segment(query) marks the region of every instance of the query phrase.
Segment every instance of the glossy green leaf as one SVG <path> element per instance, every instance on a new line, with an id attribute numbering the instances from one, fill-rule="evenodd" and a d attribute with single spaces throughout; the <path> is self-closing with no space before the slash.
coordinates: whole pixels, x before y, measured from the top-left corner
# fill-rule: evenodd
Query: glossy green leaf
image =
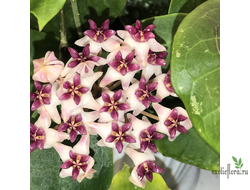
<path id="1" fill-rule="evenodd" d="M 30 91 L 35 91 L 34 86 L 32 78 L 33 73 L 34 69 L 33 62 L 34 59 L 38 59 L 44 57 L 47 51 L 54 51 L 55 54 L 58 58 L 59 51 L 59 47 L 60 39 L 51 35 L 47 34 L 43 32 L 39 32 L 35 30 L 31 29 L 30 30 Z"/>
<path id="2" fill-rule="evenodd" d="M 128 165 L 124 163 L 122 170 L 121 170 L 113 177 L 110 189 L 108 190 L 130 190 L 135 189 L 142 190 L 143 188 L 138 187 L 133 184 L 133 183 L 129 181 L 129 177 L 131 173 L 132 169 Z M 152 182 L 150 182 L 147 180 L 144 190 L 171 190 L 167 185 L 161 175 L 156 173 L 153 173 L 153 178 Z"/>
<path id="3" fill-rule="evenodd" d="M 46 24 L 58 13 L 63 6 L 66 0 L 52 0 L 54 1 L 48 0 L 30 0 L 30 12 L 36 16 L 38 20 L 39 30 L 40 32 Z"/>
<path id="4" fill-rule="evenodd" d="M 220 170 L 220 155 L 209 145 L 200 137 L 196 130 L 192 127 L 189 131 L 188 129 L 188 134 L 182 134 L 177 137 L 174 141 L 169 141 L 167 137 L 163 137 L 165 138 L 153 142 L 157 145 L 157 150 L 165 156 L 170 157 L 181 162 L 199 167 L 200 168 L 208 170 Z"/>
<path id="5" fill-rule="evenodd" d="M 171 79 L 172 85 L 177 95 L 183 102 L 194 127 L 195 127 L 198 133 L 216 152 L 220 153 L 220 56 L 219 47 L 220 37 L 219 33 L 220 19 L 220 0 L 209 0 L 198 7 L 186 16 L 185 18 L 179 26 L 173 41 L 171 64 Z"/>
<path id="6" fill-rule="evenodd" d="M 96 145 L 97 141 L 97 136 L 92 135 L 90 138 L 90 155 L 94 158 L 95 162 L 93 169 L 97 170 L 91 180 L 84 178 L 81 183 L 72 180 L 72 177 L 60 178 L 59 175 L 60 170 L 60 166 L 62 162 L 59 155 L 54 148 L 46 149 L 42 150 L 42 151 L 38 149 L 31 153 L 30 158 L 30 190 L 52 190 L 56 189 L 61 190 L 67 190 L 71 189 L 78 190 L 87 190 L 91 189 L 106 190 L 109 188 L 113 175 L 113 168 L 112 149 L 105 147 L 100 147 Z"/>
<path id="7" fill-rule="evenodd" d="M 154 17 L 140 21 L 142 22 L 142 27 L 144 28 L 149 25 L 154 23 L 155 27 L 153 31 L 156 37 L 154 38 L 167 49 L 168 54 L 166 58 L 165 58 L 167 65 L 163 68 L 167 68 L 170 62 L 171 54 L 171 47 L 173 38 L 178 27 L 187 14 L 183 13 L 175 13 L 177 14 L 172 14 L 161 16 Z"/>
<path id="8" fill-rule="evenodd" d="M 175 13 L 189 13 L 193 10 L 198 6 L 204 2 L 208 0 L 172 0 L 169 6 L 168 14 Z"/>

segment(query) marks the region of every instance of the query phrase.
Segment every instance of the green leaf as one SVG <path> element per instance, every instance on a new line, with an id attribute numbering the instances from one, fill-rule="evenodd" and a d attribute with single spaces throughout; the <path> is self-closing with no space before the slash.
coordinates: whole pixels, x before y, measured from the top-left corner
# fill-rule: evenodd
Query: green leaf
<path id="1" fill-rule="evenodd" d="M 240 167 L 241 169 L 243 166 L 243 162 Z"/>
<path id="2" fill-rule="evenodd" d="M 240 157 L 238 164 L 239 166 L 242 162 L 241 158 Z"/>
<path id="3" fill-rule="evenodd" d="M 232 156 L 232 157 L 234 161 L 234 162 L 238 163 L 238 162 L 236 158 Z"/>
<path id="4" fill-rule="evenodd" d="M 234 167 L 238 169 L 241 167 Z"/>
<path id="5" fill-rule="evenodd" d="M 129 177 L 131 173 L 132 169 L 128 165 L 124 163 L 124 165 L 122 169 L 113 177 L 111 185 L 110 190 L 128 190 L 135 189 L 142 190 L 143 188 L 138 187 L 133 184 L 133 183 L 129 181 Z M 165 182 L 161 175 L 156 173 L 153 173 L 153 178 L 152 182 L 150 182 L 147 180 L 144 190 L 162 190 L 162 189 L 166 190 L 170 190 L 170 189 Z"/>
<path id="6" fill-rule="evenodd" d="M 170 4 L 168 12 L 169 14 L 172 13 L 189 13 L 193 10 L 199 5 L 206 1 L 207 0 L 172 0 Z"/>
<path id="7" fill-rule="evenodd" d="M 31 153 L 30 158 L 30 190 L 52 190 L 56 189 L 65 190 L 71 189 L 78 190 L 87 190 L 91 189 L 106 190 L 109 188 L 113 175 L 113 168 L 112 149 L 110 148 L 97 146 L 97 136 L 93 134 L 90 138 L 90 155 L 94 158 L 95 162 L 93 169 L 98 170 L 92 175 L 94 175 L 92 179 L 86 179 L 85 177 L 81 183 L 72 180 L 72 177 L 60 178 L 59 175 L 60 170 L 60 166 L 62 162 L 59 155 L 54 148 L 46 149 L 42 150 L 42 151 L 38 149 Z"/>
<path id="8" fill-rule="evenodd" d="M 153 24 L 156 26 L 155 27 L 153 31 L 156 37 L 154 38 L 167 49 L 168 54 L 165 60 L 167 64 L 163 69 L 167 69 L 170 62 L 171 56 L 171 47 L 173 38 L 178 27 L 187 14 L 181 13 L 175 13 L 177 14 L 173 14 L 167 15 L 154 17 L 147 19 L 141 21 L 143 28 L 151 24 Z"/>
<path id="9" fill-rule="evenodd" d="M 59 49 L 59 47 L 60 39 L 51 35 L 47 34 L 43 32 L 39 32 L 35 30 L 31 29 L 30 30 L 30 90 L 31 92 L 35 90 L 34 85 L 34 83 L 32 79 L 32 76 L 34 72 L 33 60 L 36 59 L 38 59 L 44 57 L 47 51 L 54 51 L 55 55 L 58 59 Z"/>
<path id="10" fill-rule="evenodd" d="M 194 127 L 195 127 L 198 133 L 216 152 L 220 153 L 220 59 L 219 44 L 220 6 L 220 0 L 209 0 L 198 7 L 186 16 L 179 26 L 173 41 L 171 64 L 171 79 L 172 85 L 177 95 L 183 102 Z"/>
<path id="11" fill-rule="evenodd" d="M 30 12 L 36 16 L 38 20 L 39 30 L 40 32 L 46 24 L 58 13 L 63 6 L 66 0 L 52 0 L 54 1 L 48 0 L 30 0 Z"/>
<path id="12" fill-rule="evenodd" d="M 170 157 L 181 162 L 199 167 L 200 168 L 208 170 L 220 170 L 220 155 L 210 146 L 201 138 L 193 126 L 189 131 L 188 129 L 188 134 L 182 134 L 176 138 L 173 142 L 169 141 L 167 136 L 160 140 L 154 141 L 157 147 L 157 150 L 165 156 Z"/>

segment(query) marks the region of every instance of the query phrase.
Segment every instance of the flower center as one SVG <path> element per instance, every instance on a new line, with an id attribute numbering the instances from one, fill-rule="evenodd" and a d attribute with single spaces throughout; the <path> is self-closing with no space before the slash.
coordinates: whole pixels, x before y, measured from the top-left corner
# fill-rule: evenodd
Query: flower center
<path id="1" fill-rule="evenodd" d="M 168 126 L 168 128 L 177 127 L 180 123 L 177 118 L 177 120 L 172 119 L 174 118 L 168 117 L 168 120 L 172 122 L 172 124 Z"/>
<path id="2" fill-rule="evenodd" d="M 74 168 L 78 167 L 76 168 L 80 170 L 81 168 L 82 170 L 81 166 L 87 163 L 85 162 L 80 162 L 81 159 L 81 155 L 77 155 L 76 161 L 75 159 L 74 161 L 71 157 L 70 161 L 71 161 L 73 165 L 71 166 Z"/>
<path id="3" fill-rule="evenodd" d="M 152 137 L 148 132 L 146 129 L 145 131 L 142 132 L 147 134 L 145 135 L 148 137 L 144 138 L 141 138 L 141 141 L 151 141 Z"/>
<path id="4" fill-rule="evenodd" d="M 111 135 L 118 137 L 113 141 L 116 142 L 119 140 L 123 141 L 124 139 L 122 138 L 126 135 L 125 134 L 124 132 L 123 134 L 121 128 L 118 128 L 118 133 L 114 131 L 111 132 Z"/>
<path id="5" fill-rule="evenodd" d="M 75 87 L 73 83 L 71 85 L 71 89 L 68 89 L 67 92 L 71 92 L 71 98 L 75 98 L 74 97 L 75 94 L 79 96 L 80 96 L 83 94 L 77 90 L 81 89 L 79 88 L 83 88 L 81 87 L 83 86 L 79 85 Z"/>
<path id="6" fill-rule="evenodd" d="M 108 111 L 110 114 L 113 110 L 114 108 L 117 112 L 118 111 L 118 107 L 117 106 L 119 103 L 119 101 L 116 101 L 116 103 L 112 97 L 110 99 L 111 103 L 107 102 L 105 102 L 104 106 L 109 106 L 110 107 Z"/>
<path id="7" fill-rule="evenodd" d="M 77 127 L 83 124 L 82 123 L 81 121 L 76 123 L 75 122 L 75 116 L 72 116 L 71 123 L 68 123 L 69 127 L 70 125 L 69 129 L 71 130 L 73 130 L 71 129 L 76 130 Z"/>
<path id="8" fill-rule="evenodd" d="M 103 34 L 103 30 L 100 28 L 99 27 L 96 31 L 96 33 L 94 39 L 96 41 L 97 41 L 97 37 L 100 35 L 104 36 L 103 37 L 103 41 L 107 40 L 106 39 L 105 35 Z"/>
<path id="9" fill-rule="evenodd" d="M 146 90 L 138 89 L 143 92 L 143 94 L 139 99 L 140 101 L 144 99 L 145 97 L 149 97 L 149 94 L 147 90 Z"/>
<path id="10" fill-rule="evenodd" d="M 40 91 L 36 91 L 35 94 L 37 95 L 37 99 L 39 99 L 42 104 L 44 103 L 43 100 L 43 98 L 49 98 L 50 96 L 51 95 L 47 93 L 43 93 L 42 90 Z"/>
<path id="11" fill-rule="evenodd" d="M 122 63 L 117 67 L 117 71 L 120 71 L 124 66 L 127 72 L 129 71 L 127 66 L 127 62 L 123 59 L 123 60 L 118 62 Z"/>

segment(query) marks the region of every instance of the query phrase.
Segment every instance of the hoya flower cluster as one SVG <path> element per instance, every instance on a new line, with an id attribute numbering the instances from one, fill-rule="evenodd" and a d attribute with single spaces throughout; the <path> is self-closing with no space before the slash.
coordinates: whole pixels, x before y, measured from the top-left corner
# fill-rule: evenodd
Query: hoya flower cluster
<path id="1" fill-rule="evenodd" d="M 165 58 L 167 54 L 165 47 L 157 42 L 153 33 L 154 25 L 152 24 L 143 29 L 139 20 L 136 21 L 135 27 L 130 25 L 125 26 L 125 30 L 116 31 L 109 29 L 109 20 L 105 20 L 99 29 L 94 21 L 88 20 L 91 29 L 84 32 L 84 37 L 74 43 L 82 48 L 81 53 L 71 47 L 67 48 L 71 56 L 66 64 L 56 58 L 53 52 L 48 51 L 43 58 L 33 60 L 34 68 L 33 80 L 36 91 L 29 94 L 33 102 L 31 106 L 32 111 L 36 110 L 40 115 L 38 119 L 34 124 L 30 124 L 30 153 L 36 149 L 55 148 L 63 162 L 61 166 L 60 177 L 72 176 L 73 180 L 80 182 L 85 178 L 91 179 L 96 171 L 93 158 L 89 154 L 90 135 L 98 135 L 102 138 L 96 144 L 103 146 L 114 148 L 120 153 L 124 150 L 133 161 L 135 166 L 129 178 L 131 182 L 140 187 L 145 188 L 146 180 L 153 181 L 152 172 L 160 173 L 164 170 L 155 164 L 155 154 L 158 150 L 153 140 L 161 140 L 166 134 L 171 142 L 181 133 L 187 134 L 192 125 L 186 111 L 180 107 L 170 109 L 159 104 L 168 95 L 176 96 L 172 87 L 170 79 L 170 72 L 163 74 L 161 68 L 166 65 Z M 158 122 L 152 124 L 145 115 L 140 120 L 136 116 L 149 107 L 151 103 L 159 118 Z M 74 147 L 66 146 L 62 142 L 67 139 L 74 143 L 78 135 L 81 137 Z M 109 53 L 105 59 L 99 55 L 102 49 Z M 55 128 L 51 128 L 51 120 L 59 125 Z M 140 81 L 134 78 L 136 73 L 141 74 Z M 102 67 L 107 64 L 108 68 L 106 72 L 102 72 Z M 119 90 L 112 91 L 116 88 L 120 86 Z M 96 97 L 99 91 L 100 96 Z"/>

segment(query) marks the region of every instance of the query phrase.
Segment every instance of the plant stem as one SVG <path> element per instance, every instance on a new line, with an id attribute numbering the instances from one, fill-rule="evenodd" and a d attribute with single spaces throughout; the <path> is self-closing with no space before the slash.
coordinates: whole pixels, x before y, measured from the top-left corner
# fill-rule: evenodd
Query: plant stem
<path id="1" fill-rule="evenodd" d="M 68 47 L 67 38 L 66 27 L 64 13 L 63 9 L 64 7 L 60 10 L 60 39 L 61 37 L 59 48 L 59 59 L 62 60 L 66 59 L 65 57 L 64 59 L 64 54 L 63 54 L 65 49 Z"/>
<path id="2" fill-rule="evenodd" d="M 79 38 L 82 38 L 83 36 L 82 28 L 81 27 L 81 23 L 79 15 L 80 15 L 78 9 L 77 0 L 70 0 L 72 8 L 73 16 L 75 24 Z"/>
<path id="3" fill-rule="evenodd" d="M 121 84 L 121 81 L 119 81 L 117 82 L 108 88 L 112 91 L 114 88 L 115 88 Z"/>
<path id="4" fill-rule="evenodd" d="M 147 112 L 143 111 L 142 110 L 141 114 L 151 118 L 155 120 L 159 121 L 159 120 L 158 116 L 156 116 Z"/>

